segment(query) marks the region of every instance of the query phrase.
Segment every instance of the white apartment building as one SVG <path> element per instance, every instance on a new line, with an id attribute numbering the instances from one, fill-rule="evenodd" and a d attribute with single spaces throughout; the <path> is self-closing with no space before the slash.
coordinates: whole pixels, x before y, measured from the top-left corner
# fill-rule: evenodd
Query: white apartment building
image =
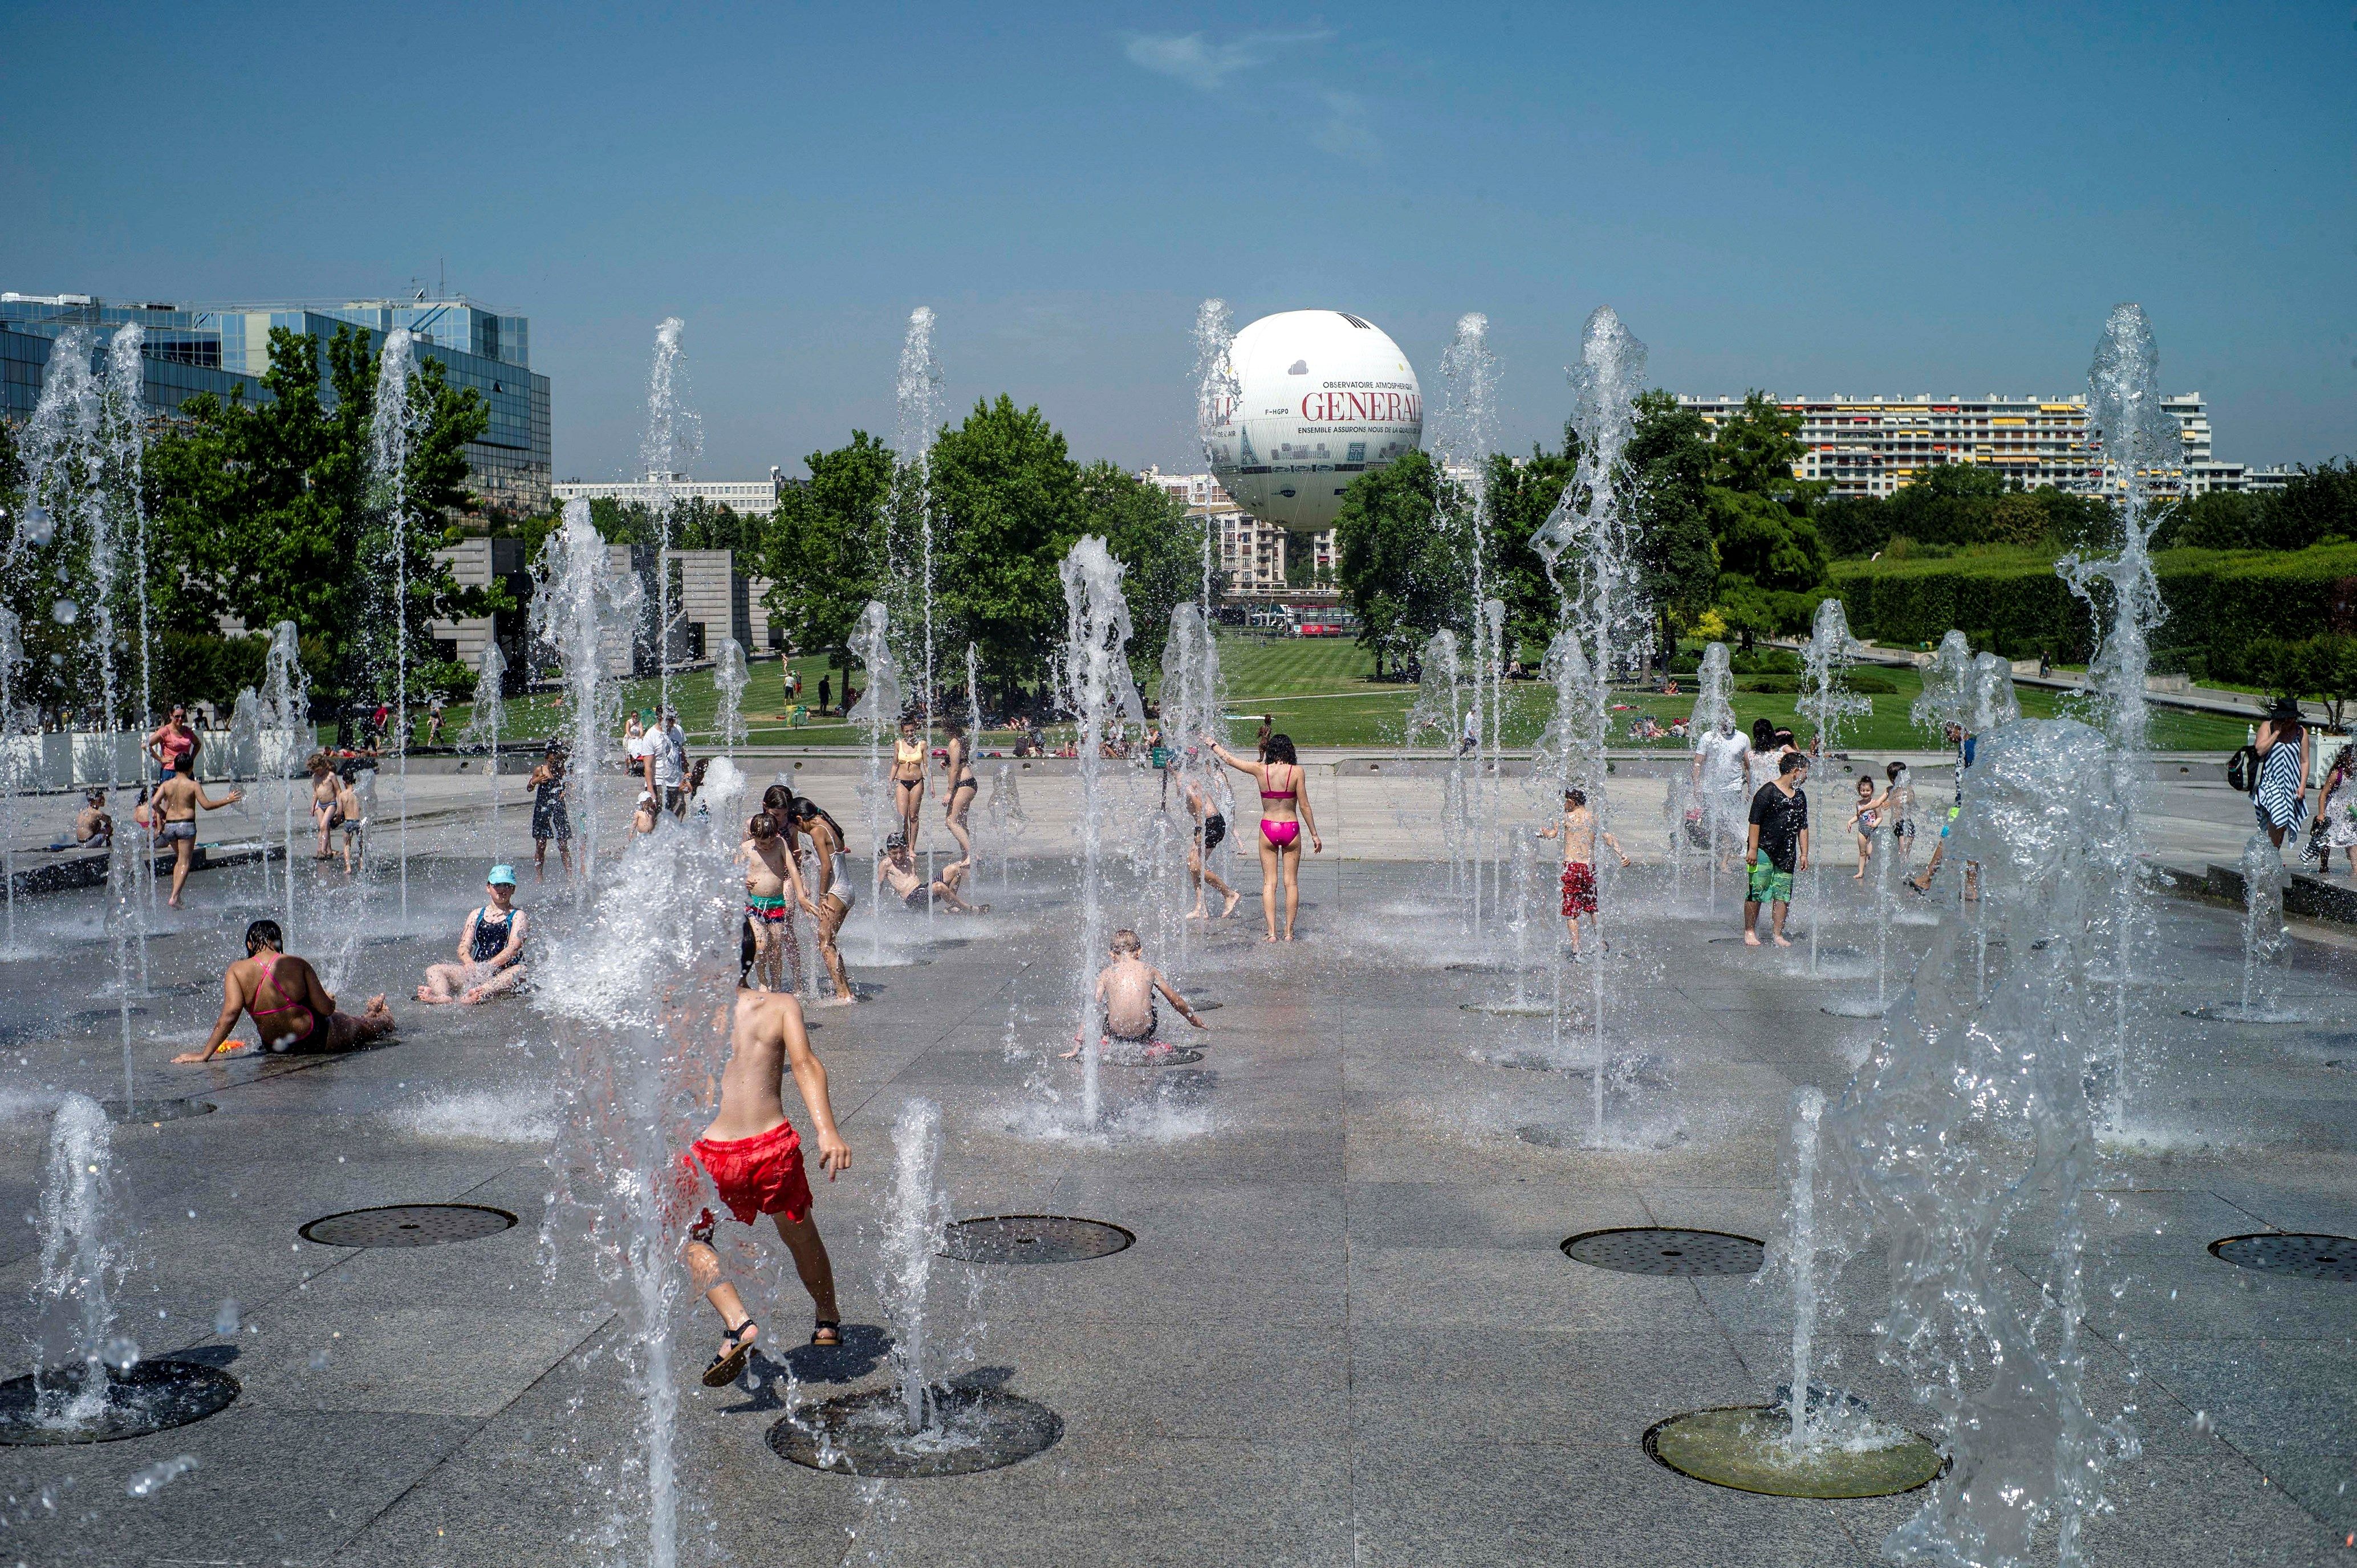
<path id="1" fill-rule="evenodd" d="M 1136 476 L 1187 506 L 1190 516 L 1209 520 L 1218 542 L 1219 563 L 1232 594 L 1245 596 L 1270 594 L 1306 585 L 1288 585 L 1285 566 L 1284 531 L 1240 509 L 1211 473 L 1167 474 L 1152 466 Z M 1329 530 L 1312 537 L 1310 558 L 1311 567 L 1331 570 L 1338 561 L 1334 531 Z"/>
<path id="2" fill-rule="evenodd" d="M 784 481 L 781 469 L 773 466 L 767 479 L 748 481 L 694 479 L 683 474 L 670 475 L 668 485 L 660 472 L 647 474 L 638 480 L 589 482 L 575 480 L 552 484 L 551 490 L 556 500 L 611 499 L 623 503 L 636 502 L 652 507 L 668 496 L 674 504 L 696 498 L 716 506 L 725 505 L 738 515 L 766 515 L 775 510 Z"/>
<path id="3" fill-rule="evenodd" d="M 1952 463 L 1981 464 L 2027 489 L 2047 485 L 2081 494 L 2118 488 L 2121 479 L 2105 465 L 2099 444 L 2089 441 L 2085 394 L 2057 398 L 1990 396 L 1980 399 L 1938 397 L 1850 399 L 1839 396 L 1777 399 L 1781 409 L 1803 419 L 1800 438 L 1808 449 L 1794 467 L 1795 478 L 1830 481 L 1835 494 L 1888 496 L 1932 467 Z M 2167 491 L 2199 482 L 2202 488 L 2236 488 L 2227 473 L 2210 482 L 2212 472 L 2242 467 L 2213 463 L 2209 412 L 2198 392 L 2163 397 L 2163 407 L 2178 420 L 2183 446 L 2182 464 L 2168 470 L 2159 488 Z M 1741 397 L 1681 397 L 1680 402 L 1715 427 L 1741 411 Z"/>

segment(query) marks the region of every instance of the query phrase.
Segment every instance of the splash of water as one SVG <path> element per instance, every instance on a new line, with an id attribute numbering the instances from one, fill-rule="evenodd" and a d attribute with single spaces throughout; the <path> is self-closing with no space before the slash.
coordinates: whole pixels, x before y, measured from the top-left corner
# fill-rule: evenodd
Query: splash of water
<path id="1" fill-rule="evenodd" d="M 630 642 L 643 604 L 637 575 L 620 568 L 591 521 L 587 500 L 566 501 L 561 528 L 546 539 L 535 565 L 537 587 L 531 605 L 530 624 L 535 646 L 547 650 L 560 669 L 570 735 L 565 791 L 577 810 L 568 811 L 580 850 L 581 878 L 576 888 L 580 900 L 588 901 L 598 865 L 598 798 L 604 780 L 608 738 L 616 729 L 621 700 L 617 672 L 630 669 Z"/>
<path id="2" fill-rule="evenodd" d="M 296 940 L 295 847 L 295 806 L 300 751 L 308 736 L 309 694 L 295 622 L 280 621 L 274 629 L 266 650 L 262 719 L 264 753 L 280 785 L 285 934 L 289 945 Z"/>
<path id="3" fill-rule="evenodd" d="M 1731 744 L 1736 729 L 1730 651 L 1723 642 L 1707 644 L 1698 666 L 1696 695 L 1688 724 L 1689 740 L 1698 762 L 1687 774 L 1696 790 L 1706 843 L 1706 875 L 1709 910 L 1716 912 L 1718 889 L 1717 862 L 1743 832 L 1749 803 L 1744 789 L 1745 777 L 1739 757 Z M 1728 744 L 1712 757 L 1711 737 Z M 1681 846 L 1685 842 L 1681 825 L 1674 828 Z"/>
<path id="4" fill-rule="evenodd" d="M 505 659 L 495 638 L 487 639 L 479 660 L 478 676 L 468 723 L 460 736 L 461 746 L 484 752 L 489 802 L 488 822 L 492 858 L 498 858 L 500 800 L 499 749 L 505 721 L 504 708 Z"/>
<path id="5" fill-rule="evenodd" d="M 1813 616 L 1812 635 L 1802 647 L 1805 687 L 1797 707 L 1810 717 L 1814 730 L 1814 749 L 1829 760 L 1839 746 L 1839 730 L 1848 716 L 1871 713 L 1871 699 L 1847 691 L 1846 671 L 1863 650 L 1850 633 L 1841 600 L 1830 596 L 1821 600 Z M 1825 854 L 1811 855 L 1810 974 L 1819 973 L 1819 932 L 1827 917 L 1822 878 Z M 1822 842 L 1831 841 L 1830 822 L 1821 822 Z"/>
<path id="6" fill-rule="evenodd" d="M 915 1434 L 938 1426 L 935 1392 L 942 1378 L 934 1363 L 938 1349 L 930 1337 L 929 1303 L 935 1260 L 942 1248 L 949 1216 L 946 1196 L 937 1187 L 942 1122 L 937 1105 L 916 1098 L 906 1102 L 893 1128 L 894 1177 L 886 1212 L 877 1284 L 878 1298 L 895 1331 L 892 1355 L 905 1431 Z"/>
<path id="7" fill-rule="evenodd" d="M 1469 884 L 1472 827 L 1469 797 L 1472 785 L 1463 739 L 1464 722 L 1470 703 L 1458 637 L 1454 629 L 1443 627 L 1427 639 L 1419 657 L 1417 693 L 1408 710 L 1405 735 L 1409 744 L 1436 732 L 1448 756 L 1440 823 L 1444 846 L 1449 861 L 1448 890 L 1453 897 L 1464 895 Z"/>
<path id="8" fill-rule="evenodd" d="M 1173 751 L 1182 807 L 1189 786 L 1202 793 L 1205 813 L 1232 817 L 1235 805 L 1227 771 L 1202 744 L 1207 738 L 1225 746 L 1227 735 L 1224 714 L 1226 693 L 1215 628 L 1199 603 L 1175 605 L 1164 651 L 1158 700 L 1167 736 Z M 1234 853 L 1228 839 L 1219 846 L 1203 852 L 1206 871 L 1213 855 Z M 1190 939 L 1190 923 L 1182 919 L 1178 925 L 1182 945 Z"/>
<path id="9" fill-rule="evenodd" d="M 1784 1260 L 1793 1284 L 1789 1446 L 1801 1453 L 1814 1446 L 1808 1406 L 1814 1331 L 1818 1314 L 1817 1247 L 1814 1205 L 1821 1119 L 1826 1103 L 1823 1091 L 1806 1085 L 1792 1094 L 1792 1172 L 1783 1242 Z"/>
<path id="10" fill-rule="evenodd" d="M 912 585 L 920 595 L 915 615 L 901 614 L 899 623 L 920 634 L 913 661 L 921 676 L 917 696 L 922 707 L 923 745 L 930 757 L 937 717 L 934 537 L 931 455 L 942 420 L 942 386 L 944 375 L 931 346 L 936 313 L 921 305 L 911 311 L 899 364 L 896 389 L 898 453 L 904 467 L 909 501 L 918 531 L 918 567 Z M 927 845 L 927 876 L 933 876 L 932 846 Z M 928 919 L 932 918 L 932 901 L 927 900 Z"/>
<path id="11" fill-rule="evenodd" d="M 980 693 L 978 645 L 970 639 L 965 654 L 964 670 L 968 731 L 966 738 L 966 766 L 973 768 L 985 725 Z M 973 863 L 969 874 L 979 886 L 982 854 L 977 847 L 970 850 L 969 858 Z M 971 808 L 968 822 L 969 840 L 973 839 Z"/>
<path id="12" fill-rule="evenodd" d="M 885 789 L 881 752 L 885 736 L 896 726 L 904 705 L 898 661 L 892 648 L 890 614 L 882 601 L 869 600 L 849 640 L 849 650 L 863 667 L 866 685 L 845 716 L 866 731 L 866 757 L 861 794 L 864 803 L 872 864 L 879 864 L 883 855 Z M 882 958 L 883 916 L 880 908 L 869 923 L 872 961 Z"/>
<path id="13" fill-rule="evenodd" d="M 16 839 L 19 795 L 31 787 L 35 725 L 29 714 L 22 712 L 18 697 L 25 660 L 19 620 L 13 610 L 0 604 L 0 879 L 5 879 L 5 951 L 16 953 Z"/>
<path id="14" fill-rule="evenodd" d="M 144 479 L 144 457 L 147 424 L 144 397 L 144 326 L 130 321 L 118 328 L 110 341 L 101 408 L 101 427 L 106 467 L 104 505 L 113 513 L 113 537 L 131 541 L 131 593 L 136 603 L 138 697 L 132 727 L 144 736 L 155 724 L 148 557 L 148 521 Z M 156 888 L 154 875 L 139 875 L 133 884 L 141 910 L 137 951 L 142 993 L 149 991 L 146 933 L 154 919 Z M 143 746 L 139 767 L 144 780 L 147 759 Z"/>
<path id="15" fill-rule="evenodd" d="M 715 658 L 713 678 L 718 699 L 715 723 L 716 737 L 723 750 L 732 754 L 746 744 L 748 733 L 742 713 L 743 697 L 749 679 L 744 650 L 733 637 L 722 639 Z"/>
<path id="16" fill-rule="evenodd" d="M 1600 843 L 1610 816 L 1605 751 L 1609 722 L 1610 682 L 1617 668 L 1632 667 L 1642 658 L 1651 618 L 1636 590 L 1636 532 L 1629 512 L 1625 453 L 1635 431 L 1635 400 L 1643 388 L 1648 352 L 1609 306 L 1598 306 L 1584 328 L 1580 361 L 1566 371 L 1575 392 L 1574 425 L 1579 436 L 1580 456 L 1574 477 L 1532 541 L 1558 594 L 1561 620 L 1581 646 L 1587 678 L 1576 732 L 1587 749 L 1586 793 Z M 1592 1138 L 1603 1142 L 1608 963 L 1600 951 L 1589 971 L 1593 1036 Z M 1595 859 L 1599 906 L 1609 901 L 1610 861 L 1599 853 Z M 1566 586 L 1561 569 L 1566 554 L 1572 558 L 1574 582 Z M 1558 993 L 1567 954 L 1557 954 Z"/>
<path id="17" fill-rule="evenodd" d="M 51 1117 L 38 1218 L 39 1274 L 32 1296 L 38 1323 L 34 1373 L 37 1420 L 65 1431 L 90 1426 L 106 1408 L 108 1385 L 103 1359 L 117 1310 L 117 1296 L 127 1268 L 127 1248 L 116 1230 L 110 1125 L 103 1109 L 88 1096 L 68 1092 Z"/>
<path id="18" fill-rule="evenodd" d="M 1098 1028 L 1094 1007 L 1094 978 L 1109 937 L 1103 919 L 1102 854 L 1106 813 L 1103 749 L 1120 725 L 1143 728 L 1145 716 L 1125 650 L 1134 635 L 1130 614 L 1121 585 L 1125 569 L 1100 536 L 1083 535 L 1059 567 L 1067 608 L 1067 635 L 1059 671 L 1060 702 L 1078 722 L 1076 742 L 1082 789 L 1081 833 L 1081 905 L 1074 977 L 1074 1027 L 1082 1046 L 1082 1125 L 1094 1129 L 1099 1120 Z"/>
<path id="19" fill-rule="evenodd" d="M 408 537 L 411 521 L 407 494 L 407 472 L 414 443 L 426 424 L 424 404 L 413 396 L 412 382 L 415 373 L 414 338 L 408 328 L 396 328 L 388 335 L 382 349 L 372 417 L 369 482 L 373 504 L 385 516 L 390 532 L 389 602 L 384 610 L 385 634 L 392 639 L 395 771 L 401 797 L 396 841 L 402 918 L 408 916 L 406 754 L 411 739 L 407 683 L 411 607 L 407 574 Z"/>
<path id="20" fill-rule="evenodd" d="M 533 991 L 533 1004 L 556 1024 L 567 1061 L 556 1079 L 562 1098 L 544 1247 L 551 1258 L 583 1251 L 621 1323 L 619 1349 L 639 1412 L 639 1444 L 630 1463 L 640 1482 L 618 1498 L 619 1528 L 642 1528 L 650 1568 L 674 1568 L 678 1553 L 676 1318 L 684 1276 L 677 1252 L 695 1209 L 679 1196 L 679 1155 L 712 1112 L 707 1097 L 718 1046 L 710 996 L 728 992 L 739 904 L 727 895 L 735 840 L 733 806 L 745 791 L 745 778 L 726 757 L 714 758 L 704 784 L 713 811 L 630 840 L 608 887 L 588 905 L 582 927 L 544 959 L 549 983 Z"/>
<path id="21" fill-rule="evenodd" d="M 659 323 L 649 380 L 647 424 L 641 446 L 641 466 L 652 489 L 651 511 L 658 546 L 654 639 L 660 708 L 672 708 L 672 680 L 683 609 L 672 602 L 670 560 L 676 505 L 676 481 L 689 472 L 701 451 L 702 422 L 691 406 L 683 343 L 684 322 L 670 316 Z"/>
<path id="22" fill-rule="evenodd" d="M 1499 799 L 1494 778 L 1503 688 L 1502 650 L 1504 605 L 1491 596 L 1489 565 L 1489 455 L 1498 447 L 1496 401 L 1499 362 L 1487 342 L 1488 319 L 1480 312 L 1461 315 L 1440 365 L 1448 392 L 1433 438 L 1433 456 L 1440 469 L 1437 530 L 1464 529 L 1470 571 L 1466 620 L 1472 660 L 1469 682 L 1474 741 L 1473 790 L 1467 802 L 1473 891 L 1472 925 L 1477 936 L 1481 927 L 1482 875 L 1497 834 Z"/>
<path id="23" fill-rule="evenodd" d="M 2157 490 L 2183 458 L 2179 425 L 2161 402 L 2155 337 L 2140 306 L 2126 302 L 2112 309 L 2090 368 L 2088 424 L 2104 449 L 2107 480 L 2117 489 L 2118 548 L 2109 558 L 2083 558 L 2074 552 L 2056 561 L 2056 573 L 2088 607 L 2096 625 L 2095 649 L 2087 669 L 2098 711 L 2114 746 L 2109 767 L 2114 792 L 2131 827 L 2149 815 L 2149 633 L 2167 615 L 2149 545 L 2165 511 Z M 2110 1066 L 2113 1122 L 2124 1120 L 2130 1044 L 2130 961 L 2149 915 L 2143 897 L 2140 843 L 2133 832 L 2118 837 L 2119 855 L 2105 870 L 2114 893 L 2108 915 L 2112 941 L 2114 1059 Z"/>
<path id="24" fill-rule="evenodd" d="M 1953 827 L 1951 851 L 1980 865 L 1983 905 L 2004 935 L 2003 970 L 1985 1000 L 1964 928 L 1944 924 L 1868 1059 L 1826 1122 L 1824 1144 L 1838 1188 L 1851 1199 L 1841 1221 L 1870 1232 L 1889 1258 L 1882 1354 L 1911 1377 L 1918 1398 L 1940 1414 L 1953 1466 L 1884 1549 L 1900 1561 L 2026 1568 L 2034 1535 L 2050 1530 L 2055 1562 L 2076 1564 L 2081 1523 L 2102 1506 L 2102 1474 L 2112 1460 L 2136 1453 L 2133 1437 L 2092 1412 L 2083 1393 L 2086 1227 L 2080 1208 L 2096 1155 L 2087 1075 L 2094 1065 L 2084 973 L 2093 940 L 2085 917 L 2122 827 L 2103 735 L 2073 721 L 2015 720 L 1978 742 L 1975 787 Z M 1996 1244 L 2043 1233 L 2050 1240 L 2043 1280 L 2023 1277 Z"/>

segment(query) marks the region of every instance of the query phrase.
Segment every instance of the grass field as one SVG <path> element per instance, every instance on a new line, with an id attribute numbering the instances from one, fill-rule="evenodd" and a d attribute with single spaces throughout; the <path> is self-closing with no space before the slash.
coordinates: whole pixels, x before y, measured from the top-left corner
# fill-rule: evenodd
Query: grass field
<path id="1" fill-rule="evenodd" d="M 1299 745 L 1367 746 L 1400 745 L 1414 689 L 1372 680 L 1372 657 L 1347 639 L 1273 639 L 1223 632 L 1220 644 L 1232 717 L 1244 722 L 1240 736 L 1265 713 Z M 864 738 L 862 731 L 837 719 L 791 727 L 780 717 L 782 671 L 777 661 L 754 663 L 744 707 L 753 745 L 844 744 Z M 1872 713 L 1857 716 L 1842 732 L 1844 744 L 1866 751 L 1922 748 L 1932 742 L 1909 722 L 1908 708 L 1920 691 L 1920 678 L 1912 669 L 1873 666 L 1860 671 L 1887 679 L 1898 691 L 1871 696 Z M 2227 751 L 2243 743 L 2246 727 L 2242 720 L 2155 708 L 2152 743 L 2160 749 Z M 1509 684 L 1502 734 L 1508 746 L 1528 746 L 1544 726 L 1552 691 L 1532 681 Z M 527 745 L 561 728 L 563 713 L 551 694 L 511 700 L 502 745 Z M 673 686 L 683 726 L 700 742 L 711 733 L 717 699 L 708 671 L 675 676 Z M 1615 745 L 1629 745 L 1627 723 L 1648 713 L 1664 725 L 1692 712 L 1691 680 L 1686 693 L 1674 698 L 1633 692 L 1615 697 L 1629 707 L 1614 714 Z M 1793 695 L 1737 693 L 1734 704 L 1744 725 L 1760 717 L 1794 729 L 1805 744 L 1809 730 Z M 2023 688 L 2022 709 L 2030 716 L 2054 716 L 2065 698 L 2059 693 Z M 639 680 L 625 691 L 629 707 L 652 709 L 657 683 Z M 809 706 L 820 678 L 830 673 L 822 660 L 799 660 Z M 443 734 L 447 742 L 467 724 L 468 708 L 453 705 Z M 1005 739 L 995 733 L 983 738 L 986 747 Z M 1443 737 L 1426 735 L 1420 744 L 1440 745 Z M 1674 748 L 1683 741 L 1653 743 Z"/>

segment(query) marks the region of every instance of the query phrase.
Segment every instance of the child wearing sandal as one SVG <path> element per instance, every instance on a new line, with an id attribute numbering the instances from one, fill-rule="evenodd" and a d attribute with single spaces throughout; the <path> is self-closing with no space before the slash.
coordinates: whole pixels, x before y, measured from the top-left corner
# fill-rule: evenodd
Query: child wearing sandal
<path id="1" fill-rule="evenodd" d="M 815 1306 L 816 1323 L 810 1344 L 834 1347 L 842 1343 L 831 1261 L 812 1217 L 813 1193 L 806 1178 L 798 1134 L 783 1112 L 781 1087 L 789 1063 L 818 1140 L 820 1163 L 831 1181 L 851 1165 L 851 1155 L 834 1125 L 824 1068 L 810 1048 L 800 1004 L 791 994 L 738 990 L 735 1005 L 731 1053 L 722 1071 L 718 1114 L 682 1160 L 682 1186 L 693 1189 L 695 1165 L 709 1175 L 719 1197 L 738 1223 L 749 1225 L 770 1214 Z M 725 1330 L 723 1344 L 702 1376 L 706 1387 L 727 1387 L 743 1373 L 759 1332 L 734 1284 L 722 1278 L 713 1240 L 717 1220 L 707 1207 L 691 1230 L 682 1255 L 695 1282 L 720 1316 Z"/>

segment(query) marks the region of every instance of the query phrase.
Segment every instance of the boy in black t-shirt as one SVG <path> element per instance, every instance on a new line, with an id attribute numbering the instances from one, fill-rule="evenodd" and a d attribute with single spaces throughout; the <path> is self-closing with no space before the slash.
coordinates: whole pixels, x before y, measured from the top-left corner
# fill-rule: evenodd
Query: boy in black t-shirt
<path id="1" fill-rule="evenodd" d="M 1755 792 L 1749 811 L 1747 860 L 1749 869 L 1748 895 L 1744 908 L 1743 939 L 1747 945 L 1760 945 L 1754 928 L 1760 903 L 1772 903 L 1772 940 L 1780 948 L 1792 945 L 1784 934 L 1794 874 L 1809 865 L 1808 800 L 1802 788 L 1808 772 L 1808 757 L 1795 750 L 1782 756 L 1778 778 Z"/>

